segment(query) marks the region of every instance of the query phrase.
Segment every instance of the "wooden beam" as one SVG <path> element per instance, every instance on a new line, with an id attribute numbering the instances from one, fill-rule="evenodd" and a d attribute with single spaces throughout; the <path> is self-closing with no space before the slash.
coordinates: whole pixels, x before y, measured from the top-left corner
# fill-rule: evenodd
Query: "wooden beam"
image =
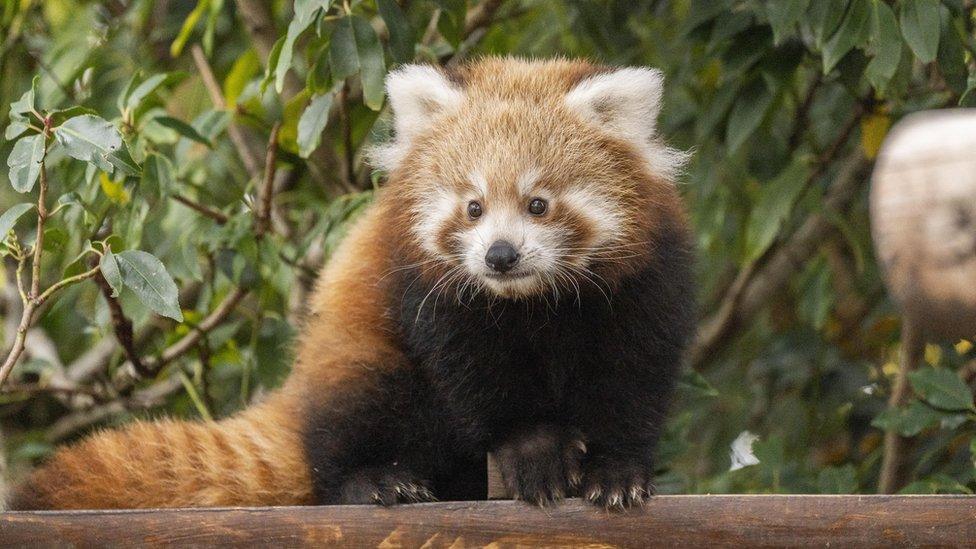
<path id="1" fill-rule="evenodd" d="M 976 540 L 976 496 L 793 496 L 731 495 L 727 496 L 662 496 L 653 498 L 644 508 L 622 513 L 608 513 L 572 499 L 550 509 L 537 509 L 512 501 L 452 502 L 406 505 L 390 508 L 359 506 L 47 512 L 13 512 L 0 515 L 0 546 L 111 546 L 142 545 L 197 546 L 260 545 L 264 546 L 333 545 L 396 547 L 458 547 L 491 545 L 576 545 L 638 547 L 667 545 L 743 547 L 792 545 L 875 546 L 943 546 L 971 544 Z"/>

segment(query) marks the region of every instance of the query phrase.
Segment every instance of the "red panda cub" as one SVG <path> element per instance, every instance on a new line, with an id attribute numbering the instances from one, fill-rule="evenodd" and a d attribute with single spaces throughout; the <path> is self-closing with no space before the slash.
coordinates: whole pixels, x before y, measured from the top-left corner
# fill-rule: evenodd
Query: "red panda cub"
<path id="1" fill-rule="evenodd" d="M 493 451 L 508 489 L 518 497 L 542 506 L 575 493 L 603 507 L 625 507 L 642 503 L 653 491 L 654 453 L 681 360 L 695 327 L 692 244 L 674 178 L 686 156 L 667 147 L 654 131 L 662 93 L 662 74 L 647 68 L 604 68 L 581 61 L 487 58 L 450 70 L 411 64 L 389 74 L 387 87 L 394 115 L 395 138 L 372 155 L 390 178 L 321 274 L 290 379 L 264 402 L 217 423 L 162 421 L 100 433 L 58 452 L 17 490 L 13 508 L 79 508 L 388 503 L 483 497 L 484 455 Z"/>

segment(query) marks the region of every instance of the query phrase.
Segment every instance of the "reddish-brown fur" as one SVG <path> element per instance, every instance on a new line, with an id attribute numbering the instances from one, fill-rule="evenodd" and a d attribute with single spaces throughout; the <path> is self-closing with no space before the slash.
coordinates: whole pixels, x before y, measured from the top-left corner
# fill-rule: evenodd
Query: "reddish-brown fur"
<path id="1" fill-rule="evenodd" d="M 102 432 L 60 450 L 19 488 L 13 500 L 13 508 L 93 508 L 225 505 L 292 505 L 313 503 L 309 470 L 300 435 L 304 418 L 336 385 L 372 382 L 383 368 L 398 368 L 406 361 L 388 312 L 389 274 L 394 267 L 394 245 L 400 246 L 416 221 L 410 211 L 421 200 L 432 173 L 444 184 L 463 185 L 472 168 L 470 159 L 476 156 L 483 162 L 479 167 L 499 181 L 514 181 L 532 165 L 543 168 L 546 185 L 559 188 L 581 178 L 604 183 L 625 211 L 629 224 L 620 240 L 635 243 L 633 256 L 606 266 L 601 275 L 617 280 L 640 266 L 644 243 L 659 218 L 684 218 L 673 185 L 652 177 L 631 145 L 585 123 L 562 105 L 562 98 L 578 81 L 607 70 L 581 62 L 559 61 L 536 63 L 489 59 L 458 69 L 452 78 L 463 86 L 468 100 L 462 111 L 448 115 L 413 145 L 418 150 L 448 142 L 454 146 L 407 156 L 370 208 L 356 224 L 319 278 L 290 379 L 263 403 L 230 418 L 215 423 L 167 421 L 134 424 L 120 430 Z M 575 212 L 563 212 L 547 222 L 563 224 L 581 247 L 594 238 L 594 230 Z M 478 137 L 485 132 L 509 137 L 496 151 Z M 460 216 L 442 231 L 444 247 L 463 220 Z M 413 242 L 405 245 L 420 257 L 419 246 Z M 514 193 L 507 200 L 521 199 Z"/>

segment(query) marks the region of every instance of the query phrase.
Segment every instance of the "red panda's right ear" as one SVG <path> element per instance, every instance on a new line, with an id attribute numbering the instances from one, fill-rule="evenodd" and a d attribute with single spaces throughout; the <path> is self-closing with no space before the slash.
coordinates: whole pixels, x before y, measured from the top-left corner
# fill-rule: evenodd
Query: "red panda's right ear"
<path id="1" fill-rule="evenodd" d="M 441 70 L 429 65 L 406 65 L 390 73 L 386 79 L 386 87 L 394 117 L 395 136 L 393 141 L 373 151 L 372 157 L 374 162 L 387 171 L 392 171 L 400 162 L 408 150 L 414 137 L 429 127 L 438 114 L 454 109 L 461 103 L 463 92 L 452 83 Z"/>

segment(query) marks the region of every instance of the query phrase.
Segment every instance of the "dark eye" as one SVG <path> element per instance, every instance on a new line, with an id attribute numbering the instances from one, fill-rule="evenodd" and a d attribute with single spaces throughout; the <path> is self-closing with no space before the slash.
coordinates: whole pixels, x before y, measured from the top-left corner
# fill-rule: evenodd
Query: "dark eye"
<path id="1" fill-rule="evenodd" d="M 528 209 L 531 214 L 536 215 L 543 215 L 547 211 L 548 205 L 546 201 L 540 198 L 534 198 L 530 201 Z"/>
<path id="2" fill-rule="evenodd" d="M 477 201 L 470 201 L 467 207 L 467 212 L 470 218 L 474 219 L 479 217 L 482 215 L 483 211 L 481 204 Z"/>

